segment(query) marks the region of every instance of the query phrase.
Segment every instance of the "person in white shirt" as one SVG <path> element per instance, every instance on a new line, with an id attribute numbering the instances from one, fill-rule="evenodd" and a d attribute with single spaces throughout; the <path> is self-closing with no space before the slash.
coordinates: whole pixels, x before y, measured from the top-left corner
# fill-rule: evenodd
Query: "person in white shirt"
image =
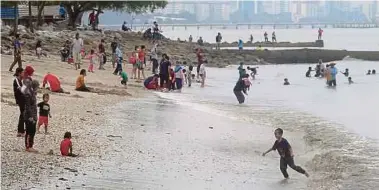
<path id="1" fill-rule="evenodd" d="M 76 70 L 80 68 L 82 56 L 81 58 L 81 51 L 84 46 L 83 41 L 80 37 L 79 39 L 79 33 L 76 33 L 75 38 L 73 41 L 72 45 L 72 49 L 74 61 L 75 66 Z"/>
<path id="2" fill-rule="evenodd" d="M 200 66 L 199 74 L 201 79 L 201 87 L 204 87 L 205 85 L 206 74 L 205 63 L 207 63 L 207 61 L 204 61 Z"/>

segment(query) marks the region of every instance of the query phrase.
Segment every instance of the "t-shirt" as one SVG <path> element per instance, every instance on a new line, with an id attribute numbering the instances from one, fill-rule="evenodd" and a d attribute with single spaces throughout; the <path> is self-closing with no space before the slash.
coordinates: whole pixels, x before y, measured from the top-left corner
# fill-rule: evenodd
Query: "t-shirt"
<path id="1" fill-rule="evenodd" d="M 144 50 L 140 50 L 138 53 L 138 59 L 143 62 L 144 62 L 145 58 L 145 54 Z"/>
<path id="2" fill-rule="evenodd" d="M 160 74 L 167 75 L 168 75 L 168 70 L 171 65 L 170 61 L 165 60 L 161 62 L 160 65 Z"/>
<path id="3" fill-rule="evenodd" d="M 105 48 L 103 44 L 101 42 L 98 47 L 99 49 L 99 53 L 104 53 L 105 52 Z"/>
<path id="4" fill-rule="evenodd" d="M 78 53 L 82 51 L 81 50 L 83 46 L 83 41 L 80 37 L 79 39 L 74 39 L 73 42 L 73 51 L 74 53 Z"/>
<path id="5" fill-rule="evenodd" d="M 70 148 L 71 146 L 72 148 L 72 143 L 70 139 L 69 138 L 65 138 L 65 139 L 61 141 L 60 147 L 61 155 L 64 156 L 68 156 Z"/>
<path id="6" fill-rule="evenodd" d="M 76 81 L 76 87 L 77 89 L 82 87 L 85 86 L 84 80 L 84 76 L 83 75 L 79 75 Z"/>
<path id="7" fill-rule="evenodd" d="M 291 147 L 288 141 L 284 138 L 282 138 L 280 142 L 277 139 L 275 142 L 272 148 L 272 150 L 277 150 L 280 156 L 283 157 L 291 157 L 291 155 L 290 151 Z"/>
<path id="8" fill-rule="evenodd" d="M 41 116 L 45 116 L 46 118 L 49 114 L 50 110 L 50 106 L 49 104 L 44 102 L 41 102 L 36 105 L 39 107 L 39 115 Z"/>
<path id="9" fill-rule="evenodd" d="M 47 83 L 49 84 L 50 91 L 55 92 L 61 91 L 60 90 L 61 88 L 59 78 L 52 74 L 48 74 L 46 75 L 45 76 L 43 80 L 43 86 L 44 88 Z"/>
<path id="10" fill-rule="evenodd" d="M 21 47 L 21 44 L 19 40 L 17 38 L 14 42 L 14 50 L 17 51 L 15 50 L 19 51 Z"/>
<path id="11" fill-rule="evenodd" d="M 127 73 L 123 71 L 122 73 L 121 71 L 121 77 L 123 81 L 128 81 L 128 77 Z"/>

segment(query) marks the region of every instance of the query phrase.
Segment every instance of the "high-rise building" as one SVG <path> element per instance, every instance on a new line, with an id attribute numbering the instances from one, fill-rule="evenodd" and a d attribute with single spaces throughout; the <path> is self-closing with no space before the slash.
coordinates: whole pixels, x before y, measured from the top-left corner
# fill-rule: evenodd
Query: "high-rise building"
<path id="1" fill-rule="evenodd" d="M 255 13 L 256 2 L 253 0 L 248 0 L 244 1 L 240 0 L 238 3 L 238 12 L 240 13 L 240 17 L 243 18 L 245 19 L 243 20 L 247 20 L 252 19 Z"/>

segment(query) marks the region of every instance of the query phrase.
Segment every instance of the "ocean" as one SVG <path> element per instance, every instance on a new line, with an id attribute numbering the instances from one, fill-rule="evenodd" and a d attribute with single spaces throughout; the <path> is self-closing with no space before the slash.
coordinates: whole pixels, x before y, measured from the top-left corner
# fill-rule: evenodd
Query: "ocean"
<path id="1" fill-rule="evenodd" d="M 117 134 L 123 137 L 112 140 L 114 144 L 109 150 L 102 150 L 107 154 L 87 167 L 102 165 L 98 170 L 86 172 L 86 188 L 95 189 L 179 189 L 183 190 L 202 189 L 245 189 L 262 190 L 281 189 L 288 190 L 307 189 L 375 190 L 379 185 L 379 116 L 379 75 L 365 75 L 367 70 L 378 69 L 379 63 L 350 58 L 336 62 L 339 72 L 349 68 L 354 84 L 349 85 L 345 76 L 338 74 L 336 89 L 327 88 L 324 79 L 306 78 L 304 73 L 311 64 L 283 65 L 259 65 L 258 74 L 252 85 L 244 105 L 239 105 L 233 93 L 233 88 L 238 78 L 237 65 L 224 68 L 207 68 L 206 88 L 202 88 L 196 83 L 190 88 L 185 87 L 181 93 L 150 92 L 146 97 L 133 99 L 111 107 L 104 134 Z M 325 48 L 335 49 L 378 50 L 378 29 L 325 29 Z M 279 156 L 273 152 L 262 158 L 262 153 L 272 146 L 275 140 L 273 132 L 277 127 L 284 128 L 284 136 L 290 143 L 294 150 L 296 163 L 306 169 L 312 177 L 308 178 L 289 169 L 290 179 L 285 181 L 279 169 Z M 308 41 L 316 37 L 315 30 L 276 30 L 278 41 Z M 242 34 L 240 30 L 223 30 L 224 39 L 233 39 Z M 174 38 L 188 35 L 181 31 L 171 31 L 164 34 Z M 206 40 L 216 34 L 218 30 L 201 31 L 201 34 Z M 283 86 L 283 78 L 288 78 L 291 86 Z M 73 188 L 80 188 L 81 180 Z"/>

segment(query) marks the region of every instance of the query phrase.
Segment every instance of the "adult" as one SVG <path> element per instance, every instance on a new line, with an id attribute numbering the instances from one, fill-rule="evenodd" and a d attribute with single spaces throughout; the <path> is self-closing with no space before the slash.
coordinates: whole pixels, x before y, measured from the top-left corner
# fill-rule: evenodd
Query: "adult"
<path id="1" fill-rule="evenodd" d="M 150 59 L 152 63 L 152 74 L 156 74 L 159 72 L 157 71 L 159 66 L 158 59 L 157 49 L 158 45 L 156 42 L 150 52 Z"/>
<path id="2" fill-rule="evenodd" d="M 276 37 L 275 30 L 272 34 L 272 42 L 277 42 Z"/>
<path id="3" fill-rule="evenodd" d="M 163 88 L 168 88 L 167 84 L 169 83 L 169 70 L 171 66 L 171 64 L 169 60 L 169 58 L 167 54 L 163 54 L 162 57 L 162 59 L 160 63 L 159 75 L 160 81 L 160 87 Z"/>
<path id="4" fill-rule="evenodd" d="M 117 63 L 115 71 L 113 73 L 114 75 L 118 75 L 121 74 L 122 70 L 122 68 L 123 54 L 119 46 L 117 46 L 116 51 L 116 61 Z"/>
<path id="5" fill-rule="evenodd" d="M 61 55 L 61 61 L 64 62 L 68 61 L 69 56 L 70 58 L 70 54 L 71 42 L 68 40 L 67 39 L 65 43 L 62 47 L 60 51 Z"/>
<path id="6" fill-rule="evenodd" d="M 203 46 L 204 45 L 204 41 L 203 41 L 202 37 L 200 37 L 197 42 L 198 45 Z"/>
<path id="7" fill-rule="evenodd" d="M 245 74 L 242 78 L 238 80 L 233 90 L 234 93 L 239 103 L 239 104 L 243 104 L 245 100 L 245 96 L 243 94 L 247 95 L 247 90 L 249 86 L 248 79 L 249 75 L 247 74 Z M 244 80 L 244 78 L 247 78 L 247 80 Z"/>
<path id="8" fill-rule="evenodd" d="M 264 34 L 265 43 L 266 42 L 268 42 L 268 35 L 266 31 Z"/>
<path id="9" fill-rule="evenodd" d="M 99 45 L 98 44 L 98 49 L 100 57 L 99 58 L 100 62 L 99 66 L 99 70 L 105 70 L 104 67 L 104 65 L 106 62 L 105 45 L 104 47 L 105 40 L 103 39 L 101 39 L 101 41 Z"/>
<path id="10" fill-rule="evenodd" d="M 15 35 L 15 39 L 13 43 L 14 47 L 14 60 L 9 69 L 10 72 L 13 72 L 13 68 L 16 64 L 17 63 L 19 68 L 22 68 L 22 64 L 21 51 L 21 45 L 20 36 L 21 35 L 17 34 Z"/>
<path id="11" fill-rule="evenodd" d="M 156 40 L 158 39 L 159 33 L 159 27 L 157 22 L 155 20 L 153 23 L 153 39 Z"/>
<path id="12" fill-rule="evenodd" d="M 51 92 L 54 92 L 63 93 L 64 91 L 61 87 L 60 81 L 59 81 L 58 77 L 54 75 L 49 72 L 44 76 L 44 78 L 42 83 L 42 87 L 45 88 L 47 84 L 50 87 L 48 87 Z"/>
<path id="13" fill-rule="evenodd" d="M 80 74 L 77 79 L 76 82 L 76 86 L 75 90 L 79 91 L 90 92 L 90 88 L 88 88 L 85 84 L 85 79 L 84 81 L 86 74 L 86 70 L 84 69 L 83 68 L 80 72 Z"/>
<path id="14" fill-rule="evenodd" d="M 336 67 L 335 68 L 335 63 L 331 63 L 330 66 L 330 73 L 331 79 L 330 77 L 329 84 L 327 85 L 331 86 L 335 86 L 337 85 L 336 80 L 336 76 L 338 73 L 338 71 Z"/>
<path id="15" fill-rule="evenodd" d="M 192 43 L 193 39 L 192 35 L 190 35 L 189 38 L 189 42 Z"/>
<path id="16" fill-rule="evenodd" d="M 112 43 L 111 41 L 112 56 L 112 67 L 115 68 L 116 57 L 117 57 L 116 53 L 116 49 L 118 45 L 117 41 L 117 37 L 114 37 L 114 39 Z"/>
<path id="17" fill-rule="evenodd" d="M 25 141 L 25 143 L 26 151 L 31 152 L 38 152 L 33 148 L 34 142 L 34 137 L 36 132 L 37 114 L 37 97 L 36 99 L 37 91 L 39 85 L 38 81 L 34 80 L 29 79 L 31 78 L 27 78 L 22 81 L 25 86 L 23 93 L 25 101 L 24 119 L 26 128 Z"/>
<path id="18" fill-rule="evenodd" d="M 243 50 L 243 43 L 242 39 L 239 39 L 238 44 L 238 48 L 239 50 Z"/>
<path id="19" fill-rule="evenodd" d="M 67 14 L 66 10 L 62 4 L 61 2 L 60 4 L 59 11 L 59 15 L 61 18 L 66 19 L 66 14 Z"/>
<path id="20" fill-rule="evenodd" d="M 253 43 L 254 38 L 253 37 L 252 33 L 250 36 L 250 43 Z"/>
<path id="21" fill-rule="evenodd" d="M 197 79 L 199 79 L 199 74 L 200 66 L 203 62 L 204 57 L 202 53 L 202 50 L 199 48 L 197 48 L 196 53 L 197 58 L 198 62 L 197 69 Z"/>
<path id="22" fill-rule="evenodd" d="M 206 60 L 200 65 L 199 74 L 199 75 L 201 79 L 201 87 L 205 87 L 206 72 L 205 63 L 207 63 L 207 60 Z"/>
<path id="23" fill-rule="evenodd" d="M 95 24 L 95 20 L 96 14 L 95 16 L 95 11 L 92 11 L 92 13 L 90 13 L 88 18 L 89 20 L 89 25 L 92 26 Z"/>
<path id="24" fill-rule="evenodd" d="M 239 80 L 241 80 L 242 79 L 245 74 L 246 76 L 246 70 L 243 68 L 244 64 L 243 62 L 240 62 L 240 66 L 238 67 L 239 75 Z"/>
<path id="25" fill-rule="evenodd" d="M 144 85 L 146 89 L 151 90 L 157 90 L 159 87 L 158 80 L 159 76 L 158 74 L 154 74 L 154 75 L 149 77 L 144 81 Z"/>
<path id="26" fill-rule="evenodd" d="M 140 76 L 142 73 L 143 81 L 146 77 L 145 76 L 144 69 L 146 65 L 146 61 L 145 57 L 146 51 L 144 44 L 143 46 L 142 44 L 138 52 L 137 62 L 138 72 L 137 76 L 137 80 L 140 80 L 141 79 Z"/>
<path id="27" fill-rule="evenodd" d="M 76 33 L 75 38 L 73 41 L 72 45 L 72 49 L 74 60 L 74 62 L 76 70 L 80 69 L 81 61 L 82 61 L 81 50 L 82 50 L 84 46 L 83 41 L 79 36 L 79 33 Z"/>
<path id="28" fill-rule="evenodd" d="M 127 27 L 127 23 L 125 20 L 124 22 L 121 29 L 124 31 L 130 31 L 131 29 Z"/>
<path id="29" fill-rule="evenodd" d="M 323 31 L 320 27 L 318 30 L 318 40 L 321 40 L 322 39 Z"/>
<path id="30" fill-rule="evenodd" d="M 222 37 L 220 31 L 216 37 L 216 42 L 217 46 L 216 44 L 216 49 L 218 49 L 219 51 L 220 47 L 220 44 L 222 40 Z"/>
<path id="31" fill-rule="evenodd" d="M 25 130 L 25 124 L 23 115 L 25 108 L 25 100 L 23 95 L 21 91 L 23 84 L 22 85 L 23 70 L 24 72 L 23 68 L 17 68 L 14 75 L 15 77 L 13 84 L 14 98 L 15 96 L 16 103 L 19 107 L 20 112 L 17 130 L 17 137 L 19 137 L 24 136 Z"/>

